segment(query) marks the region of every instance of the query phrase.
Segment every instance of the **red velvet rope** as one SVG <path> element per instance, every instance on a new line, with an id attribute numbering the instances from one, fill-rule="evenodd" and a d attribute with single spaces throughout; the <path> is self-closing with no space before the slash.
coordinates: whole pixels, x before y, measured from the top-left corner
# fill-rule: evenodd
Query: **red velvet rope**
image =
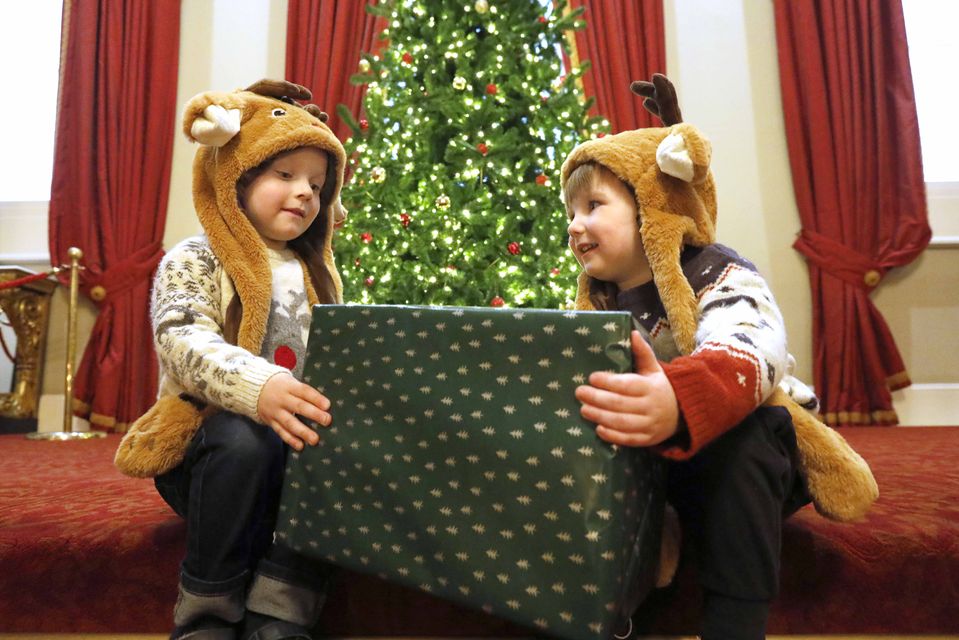
<path id="1" fill-rule="evenodd" d="M 0 290 L 8 289 L 20 286 L 28 283 L 46 278 L 58 272 L 56 270 L 52 270 L 48 272 L 34 274 L 17 279 L 0 283 Z"/>

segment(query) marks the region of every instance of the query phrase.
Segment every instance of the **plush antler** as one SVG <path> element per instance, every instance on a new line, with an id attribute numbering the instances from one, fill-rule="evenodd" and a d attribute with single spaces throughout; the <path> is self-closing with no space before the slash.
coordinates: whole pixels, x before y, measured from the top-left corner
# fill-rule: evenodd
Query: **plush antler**
<path id="1" fill-rule="evenodd" d="M 275 98 L 290 102 L 305 109 L 309 113 L 323 122 L 327 122 L 329 117 L 327 113 L 323 112 L 316 104 L 300 104 L 295 100 L 308 100 L 312 98 L 312 94 L 310 90 L 300 85 L 283 80 L 275 80 L 263 79 L 249 86 L 245 90 L 261 95 Z"/>
<path id="2" fill-rule="evenodd" d="M 275 80 L 263 79 L 249 86 L 245 90 L 256 94 L 280 99 L 284 97 L 296 100 L 308 100 L 312 98 L 312 94 L 310 90 L 300 85 L 283 80 Z"/>
<path id="3" fill-rule="evenodd" d="M 306 111 L 312 115 L 317 118 L 322 122 L 327 122 L 329 117 L 327 113 L 321 110 L 318 105 L 312 104 L 307 104 L 302 106 Z"/>
<path id="4" fill-rule="evenodd" d="M 634 94 L 644 98 L 643 105 L 649 112 L 661 119 L 664 125 L 671 126 L 683 121 L 675 89 L 673 85 L 664 74 L 654 73 L 651 81 L 633 81 L 629 87 Z"/>

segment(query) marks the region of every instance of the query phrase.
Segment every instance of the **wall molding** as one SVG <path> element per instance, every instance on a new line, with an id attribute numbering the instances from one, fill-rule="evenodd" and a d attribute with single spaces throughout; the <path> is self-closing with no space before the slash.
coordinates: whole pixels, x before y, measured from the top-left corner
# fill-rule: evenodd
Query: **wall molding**
<path id="1" fill-rule="evenodd" d="M 959 383 L 928 383 L 926 384 L 914 384 L 904 389 L 893 392 L 894 407 L 899 417 L 901 426 L 959 426 Z"/>

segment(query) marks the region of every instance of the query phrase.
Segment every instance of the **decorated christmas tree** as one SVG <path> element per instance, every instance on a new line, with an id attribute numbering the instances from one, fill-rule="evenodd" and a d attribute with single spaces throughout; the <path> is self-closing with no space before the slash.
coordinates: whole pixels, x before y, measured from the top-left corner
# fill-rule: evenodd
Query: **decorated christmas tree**
<path id="1" fill-rule="evenodd" d="M 558 182 L 561 162 L 577 143 L 606 131 L 606 121 L 586 114 L 590 105 L 576 80 L 586 67 L 564 68 L 562 53 L 570 30 L 583 27 L 579 12 L 569 11 L 565 1 L 518 0 L 500 1 L 398 0 L 370 5 L 367 10 L 389 19 L 376 54 L 364 54 L 353 82 L 365 84 L 364 119 L 358 119 L 341 105 L 337 113 L 349 122 L 354 134 L 346 145 L 353 175 L 342 196 L 350 217 L 334 239 L 347 302 L 533 307 L 557 308 L 571 303 L 577 267 L 567 248 L 566 218 Z"/>

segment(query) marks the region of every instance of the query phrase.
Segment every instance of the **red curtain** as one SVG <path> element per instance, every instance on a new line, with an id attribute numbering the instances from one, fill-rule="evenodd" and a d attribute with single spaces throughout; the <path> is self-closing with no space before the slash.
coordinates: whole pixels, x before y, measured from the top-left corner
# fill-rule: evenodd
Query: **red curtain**
<path id="1" fill-rule="evenodd" d="M 49 247 L 53 264 L 67 262 L 67 249 L 74 245 L 84 251 L 81 291 L 97 303 L 100 311 L 75 376 L 74 413 L 91 421 L 97 427 L 121 431 L 149 407 L 156 395 L 157 371 L 148 306 L 152 274 L 163 253 L 161 244 L 166 214 L 175 120 L 180 0 L 91 0 L 83 2 L 65 0 L 55 154 L 49 217 Z"/>
<path id="2" fill-rule="evenodd" d="M 838 425 L 897 424 L 890 391 L 911 384 L 889 328 L 868 296 L 889 269 L 909 263 L 927 246 L 931 233 L 928 224 L 916 110 L 901 2 L 897 0 L 775 0 L 775 14 L 784 115 L 794 187 L 803 230 L 794 247 L 807 258 L 812 289 L 814 377 L 827 423 Z"/>
<path id="3" fill-rule="evenodd" d="M 289 0 L 288 15 L 286 61 L 286 80 L 308 87 L 313 93 L 313 102 L 330 115 L 329 125 L 340 140 L 344 141 L 352 135 L 348 126 L 335 114 L 338 103 L 344 103 L 353 115 L 358 117 L 365 87 L 351 85 L 348 78 L 356 72 L 361 52 L 372 52 L 376 35 L 386 27 L 385 21 L 365 12 L 366 2 L 355 0 Z"/>
<path id="4" fill-rule="evenodd" d="M 570 0 L 572 10 L 584 6 L 585 29 L 575 32 L 575 36 L 579 59 L 591 61 L 591 68 L 583 78 L 585 95 L 597 98 L 591 113 L 601 114 L 610 121 L 612 133 L 644 127 L 661 126 L 642 106 L 642 100 L 630 92 L 629 85 L 632 80 L 648 80 L 654 72 L 666 73 L 665 32 L 662 0 Z"/>

